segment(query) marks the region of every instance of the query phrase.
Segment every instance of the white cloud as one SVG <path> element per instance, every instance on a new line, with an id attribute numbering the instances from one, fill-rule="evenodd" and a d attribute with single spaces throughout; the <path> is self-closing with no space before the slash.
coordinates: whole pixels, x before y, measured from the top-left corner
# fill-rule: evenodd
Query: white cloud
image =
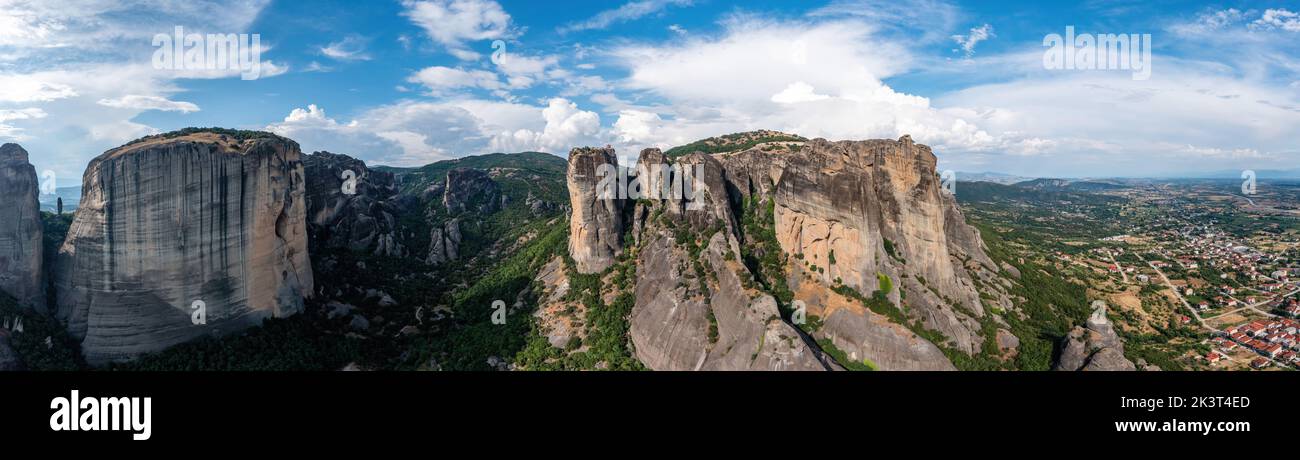
<path id="1" fill-rule="evenodd" d="M 1275 28 L 1293 32 L 1300 32 L 1300 13 L 1294 12 L 1284 9 L 1267 9 L 1260 18 L 1253 22 L 1251 26 L 1267 29 Z"/>
<path id="2" fill-rule="evenodd" d="M 42 101 L 50 101 L 77 96 L 77 92 L 70 86 L 41 80 L 31 75 L 0 75 L 0 102 L 12 102 L 21 103 Z"/>
<path id="3" fill-rule="evenodd" d="M 44 118 L 48 115 L 39 108 L 28 108 L 8 110 L 0 110 L 0 139 L 7 139 L 17 141 L 23 141 L 29 138 L 21 133 L 25 130 L 21 128 L 7 124 L 8 121 L 31 120 Z"/>
<path id="4" fill-rule="evenodd" d="M 813 87 L 804 82 L 800 81 L 791 84 L 781 92 L 776 94 L 771 97 L 772 102 L 786 104 L 815 101 L 820 100 L 827 99 L 831 96 L 816 94 Z"/>
<path id="5" fill-rule="evenodd" d="M 964 51 L 964 55 L 969 58 L 974 54 L 976 45 L 981 42 L 995 36 L 991 24 L 984 24 L 980 26 L 970 29 L 969 33 L 964 35 L 953 35 L 951 38 L 958 44 L 961 51 Z"/>
<path id="6" fill-rule="evenodd" d="M 173 101 L 159 96 L 127 95 L 119 98 L 111 99 L 100 99 L 97 103 L 104 106 L 118 108 L 142 110 L 150 110 L 169 111 L 185 113 L 196 112 L 200 110 L 198 106 L 190 102 L 178 101 Z"/>
<path id="7" fill-rule="evenodd" d="M 423 69 L 408 78 L 409 82 L 422 84 L 435 94 L 441 94 L 449 90 L 465 88 L 478 88 L 490 90 L 499 90 L 503 88 L 503 84 L 495 73 L 483 70 L 466 70 L 441 66 L 435 66 Z"/>
<path id="8" fill-rule="evenodd" d="M 668 28 L 668 30 L 675 33 L 680 35 L 684 35 L 689 32 L 684 28 L 678 24 L 671 24 Z"/>
<path id="9" fill-rule="evenodd" d="M 326 150 L 353 155 L 374 163 L 398 166 L 420 166 L 431 162 L 473 154 L 499 152 L 540 151 L 560 154 L 577 145 L 596 143 L 601 130 L 598 114 L 580 109 L 571 101 L 556 98 L 549 101 L 545 107 L 476 99 L 456 99 L 440 102 L 405 101 L 368 110 L 345 124 L 327 116 L 322 108 L 314 105 L 293 110 L 283 121 L 268 126 L 267 130 L 296 139 L 307 150 Z"/>
<path id="10" fill-rule="evenodd" d="M 722 37 L 659 46 L 629 45 L 612 52 L 631 73 L 622 86 L 664 100 L 672 119 L 653 118 L 634 111 L 622 111 L 615 131 L 629 142 L 640 141 L 677 145 L 717 134 L 766 128 L 837 139 L 895 138 L 905 134 L 938 147 L 984 150 L 1002 147 L 1016 140 L 997 136 L 958 115 L 931 107 L 928 98 L 897 92 L 881 81 L 906 70 L 912 59 L 904 46 L 874 35 L 875 26 L 858 19 L 817 22 L 775 22 L 745 17 L 729 24 Z"/>
<path id="11" fill-rule="evenodd" d="M 650 15 L 660 13 L 670 6 L 689 6 L 693 5 L 693 0 L 635 0 L 624 4 L 616 8 L 599 12 L 594 16 L 585 20 L 569 24 L 559 28 L 559 33 L 568 33 L 586 30 L 604 29 L 612 25 L 638 19 Z"/>
<path id="12" fill-rule="evenodd" d="M 181 112 L 197 110 L 191 103 L 171 101 L 171 96 L 181 91 L 177 82 L 186 79 L 238 78 L 238 70 L 208 71 L 175 71 L 154 69 L 151 64 L 153 35 L 183 26 L 186 33 L 257 33 L 249 30 L 270 0 L 97 0 L 51 1 L 0 0 L 0 97 L 0 110 L 12 110 L 35 106 L 47 115 L 41 119 L 13 120 L 8 124 L 22 126 L 23 146 L 32 152 L 37 168 L 54 170 L 60 177 L 80 177 L 89 158 L 139 136 L 156 133 L 158 129 L 133 120 L 146 110 L 171 110 Z M 263 40 L 261 78 L 286 73 L 288 66 L 268 60 L 269 44 Z M 13 126 L 5 131 L 12 137 Z"/>
<path id="13" fill-rule="evenodd" d="M 365 52 L 366 40 L 358 35 L 350 35 L 339 41 L 330 43 L 323 47 L 319 48 L 319 52 L 324 55 L 333 59 L 346 61 L 368 60 L 372 58 Z"/>
<path id="14" fill-rule="evenodd" d="M 449 53 L 462 60 L 477 60 L 482 55 L 467 48 L 465 42 L 472 41 L 501 39 L 513 37 L 515 33 L 511 17 L 495 0 L 404 0 L 402 4 L 405 10 L 402 14 L 424 30 L 427 35 L 437 43 L 444 46 Z"/>

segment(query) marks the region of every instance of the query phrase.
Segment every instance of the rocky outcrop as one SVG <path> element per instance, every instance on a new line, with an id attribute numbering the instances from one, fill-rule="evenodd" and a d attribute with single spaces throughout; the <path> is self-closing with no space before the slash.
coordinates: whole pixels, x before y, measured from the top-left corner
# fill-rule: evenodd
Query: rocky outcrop
<path id="1" fill-rule="evenodd" d="M 786 158 L 773 194 L 777 238 L 784 252 L 798 255 L 824 285 L 842 284 L 866 294 L 881 288 L 881 277 L 888 277 L 907 293 L 906 311 L 932 329 L 951 339 L 956 348 L 967 353 L 977 352 L 981 341 L 978 318 L 985 314 L 976 289 L 961 261 L 971 258 L 992 268 L 993 264 L 984 253 L 978 234 L 963 222 L 954 202 L 941 194 L 935 167 L 937 161 L 929 147 L 913 143 L 909 136 L 898 140 L 840 141 L 812 140 Z M 903 304 L 903 295 L 898 289 L 886 293 L 895 305 Z M 754 186 L 752 181 L 733 185 L 738 189 L 763 190 L 763 185 Z M 747 163 L 766 163 L 765 152 Z M 750 152 L 735 154 L 742 158 Z"/>
<path id="2" fill-rule="evenodd" d="M 429 265 L 441 265 L 447 262 L 457 260 L 459 256 L 459 248 L 462 241 L 462 236 L 460 228 L 461 218 L 452 218 L 440 226 L 436 226 L 431 230 L 430 239 L 430 249 L 425 259 L 425 263 Z"/>
<path id="3" fill-rule="evenodd" d="M 609 171 L 616 171 L 618 161 L 613 148 L 577 148 L 569 152 L 567 182 L 571 206 L 569 246 L 577 271 L 586 274 L 601 272 L 612 265 L 616 255 L 622 248 L 622 235 L 623 229 L 622 212 L 624 201 L 619 199 L 616 187 L 603 186 L 616 178 L 609 174 L 599 175 Z"/>
<path id="4" fill-rule="evenodd" d="M 1124 356 L 1124 345 L 1114 330 L 1113 325 L 1106 315 L 1106 306 L 1104 302 L 1098 301 L 1093 303 L 1094 311 L 1088 320 L 1085 327 L 1075 327 L 1063 341 L 1061 354 L 1053 370 L 1070 371 L 1133 371 L 1138 368 Z"/>
<path id="5" fill-rule="evenodd" d="M 309 235 L 312 247 L 344 248 L 354 251 L 363 251 L 391 257 L 402 257 L 406 251 L 398 238 L 396 217 L 400 207 L 395 198 L 397 191 L 393 176 L 385 172 L 369 170 L 364 162 L 348 156 L 324 152 L 316 152 L 303 158 Z"/>
<path id="6" fill-rule="evenodd" d="M 29 162 L 28 152 L 16 144 L 5 144 L 0 147 L 0 194 L 3 198 L 0 202 L 0 289 L 16 298 L 20 305 L 34 308 L 39 311 L 46 311 L 43 250 L 43 228 L 38 200 L 39 185 L 35 169 Z"/>
<path id="7" fill-rule="evenodd" d="M 782 319 L 775 299 L 768 294 L 745 288 L 740 276 L 749 276 L 735 256 L 738 250 L 735 239 L 724 232 L 718 232 L 708 239 L 699 261 L 707 266 L 703 279 L 689 268 L 694 262 L 687 251 L 666 231 L 648 241 L 641 249 L 637 272 L 636 302 L 632 312 L 629 332 L 638 359 L 652 370 L 828 370 L 820 352 L 808 344 L 800 332 Z"/>
<path id="8" fill-rule="evenodd" d="M 648 199 L 653 213 L 665 216 L 659 221 L 640 222 L 637 226 L 643 228 L 637 262 L 637 281 L 629 334 L 639 361 L 654 370 L 828 370 L 821 353 L 794 327 L 783 320 L 775 298 L 754 288 L 751 275 L 738 258 L 737 220 L 731 208 L 721 164 L 712 156 L 696 152 L 678 159 L 676 173 L 667 176 L 637 173 L 642 189 L 660 189 L 661 181 L 678 182 L 663 200 Z M 646 150 L 638 161 L 638 169 L 651 170 L 646 166 L 666 164 L 658 150 Z M 703 246 L 695 253 L 689 248 Z M 679 226 L 689 231 L 676 231 Z"/>
<path id="9" fill-rule="evenodd" d="M 313 277 L 307 251 L 305 180 L 301 154 L 296 142 L 266 133 L 231 135 L 208 132 L 182 132 L 146 138 L 104 153 L 92 161 L 84 174 L 81 204 L 56 261 L 57 312 L 91 364 L 124 360 L 209 334 L 220 334 L 259 324 L 265 318 L 290 316 L 302 310 L 305 296 L 312 295 Z M 206 325 L 191 321 L 196 305 L 206 308 Z"/>
<path id="10" fill-rule="evenodd" d="M 467 211 L 476 211 L 482 213 L 490 213 L 500 209 L 502 198 L 498 185 L 491 178 L 487 172 L 475 169 L 465 168 L 455 168 L 448 171 L 442 198 L 444 207 L 449 215 L 455 215 Z"/>
<path id="11" fill-rule="evenodd" d="M 822 139 L 763 144 L 735 152 L 679 154 L 673 159 L 652 148 L 642 152 L 635 169 L 637 180 L 628 189 L 641 192 L 636 202 L 597 199 L 602 184 L 593 173 L 602 165 L 616 165 L 617 159 L 609 149 L 575 149 L 570 157 L 569 188 L 573 206 L 569 252 L 585 274 L 601 271 L 615 263 L 627 230 L 637 268 L 636 297 L 629 330 L 637 358 L 652 369 L 839 369 L 822 351 L 867 367 L 888 370 L 955 370 L 943 347 L 969 354 L 979 353 L 986 339 L 998 342 L 1002 360 L 1014 355 L 1019 340 L 1004 329 L 998 337 L 982 337 L 987 316 L 974 281 L 996 281 L 998 268 L 986 253 L 978 231 L 966 224 L 954 200 L 940 191 L 934 153 L 905 136 L 900 139 L 832 142 Z M 764 283 L 783 282 L 817 323 L 801 329 L 791 324 L 792 316 L 769 294 L 771 287 L 760 290 L 753 271 L 762 258 Z M 851 289 L 902 313 L 902 319 L 875 312 L 878 306 L 839 290 Z M 947 339 L 933 344 L 913 330 L 919 326 Z M 751 254 L 750 265 L 738 261 L 742 243 Z M 1007 305 L 1005 292 L 993 292 L 999 306 Z M 670 165 L 675 167 L 665 175 L 652 172 Z"/>

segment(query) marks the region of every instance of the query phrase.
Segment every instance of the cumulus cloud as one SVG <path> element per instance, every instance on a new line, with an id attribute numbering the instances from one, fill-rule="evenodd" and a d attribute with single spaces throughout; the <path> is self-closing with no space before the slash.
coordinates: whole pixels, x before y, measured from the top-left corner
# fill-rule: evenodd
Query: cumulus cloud
<path id="1" fill-rule="evenodd" d="M 173 112 L 188 113 L 199 111 L 199 107 L 195 104 L 189 102 L 179 101 L 173 101 L 163 97 L 157 96 L 133 95 L 128 95 L 113 99 L 104 98 L 97 101 L 99 105 L 110 107 L 127 109 L 169 111 Z"/>
<path id="2" fill-rule="evenodd" d="M 1294 12 L 1284 9 L 1266 9 L 1260 18 L 1252 22 L 1252 26 L 1265 29 L 1279 29 L 1291 32 L 1300 32 L 1300 13 Z"/>
<path id="3" fill-rule="evenodd" d="M 307 150 L 326 150 L 353 155 L 373 163 L 397 166 L 419 166 L 433 162 L 467 155 L 500 152 L 538 151 L 561 154 L 574 146 L 595 143 L 601 129 L 598 115 L 578 108 L 576 104 L 565 99 L 555 98 L 542 107 L 523 104 L 475 99 L 458 99 L 438 102 L 406 101 L 370 109 L 344 124 L 326 115 L 324 109 L 314 105 L 295 109 L 280 122 L 269 125 L 266 129 L 295 139 Z"/>
<path id="4" fill-rule="evenodd" d="M 875 27 L 858 19 L 810 22 L 775 22 L 749 18 L 730 22 L 723 36 L 664 45 L 629 45 L 613 51 L 630 73 L 622 86 L 665 100 L 664 109 L 674 116 L 669 120 L 649 116 L 643 111 L 621 111 L 614 130 L 627 141 L 652 141 L 676 145 L 719 134 L 762 128 L 784 130 L 808 136 L 842 139 L 912 136 L 920 142 L 967 150 L 984 150 L 1002 147 L 1014 139 L 991 134 L 974 122 L 931 106 L 930 99 L 893 90 L 881 80 L 907 70 L 910 60 L 906 47 L 874 35 Z"/>
<path id="5" fill-rule="evenodd" d="M 44 81 L 33 75 L 0 75 L 0 102 L 14 102 L 21 103 L 43 101 L 50 101 L 77 96 L 77 92 L 69 85 Z"/>
<path id="6" fill-rule="evenodd" d="M 624 4 L 616 8 L 602 11 L 590 18 L 563 26 L 558 29 L 560 33 L 568 33 L 586 30 L 605 29 L 615 24 L 635 20 L 649 15 L 661 13 L 670 6 L 693 6 L 693 0 L 636 0 Z"/>
<path id="7" fill-rule="evenodd" d="M 404 0 L 402 4 L 405 10 L 402 14 L 424 30 L 433 41 L 445 47 L 450 54 L 462 60 L 472 60 L 480 58 L 481 54 L 468 49 L 466 41 L 492 40 L 512 37 L 515 33 L 511 17 L 500 4 L 492 0 Z"/>

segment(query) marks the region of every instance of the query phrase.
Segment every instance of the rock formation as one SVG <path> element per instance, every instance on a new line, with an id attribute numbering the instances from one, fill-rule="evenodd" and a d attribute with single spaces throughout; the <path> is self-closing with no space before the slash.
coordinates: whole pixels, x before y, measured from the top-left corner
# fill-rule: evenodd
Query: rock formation
<path id="1" fill-rule="evenodd" d="M 1073 371 L 1133 371 L 1138 368 L 1124 356 L 1124 346 L 1106 315 L 1106 306 L 1104 302 L 1097 301 L 1093 303 L 1094 311 L 1086 323 L 1086 327 L 1075 327 L 1063 341 L 1061 354 L 1054 370 Z"/>
<path id="2" fill-rule="evenodd" d="M 978 318 L 984 314 L 976 289 L 958 258 L 968 254 L 992 267 L 975 232 L 962 221 L 954 203 L 941 195 L 935 169 L 936 159 L 927 146 L 915 144 L 906 135 L 898 141 L 884 140 L 830 142 L 819 139 L 808 142 L 801 150 L 788 156 L 774 195 L 777 238 L 785 252 L 801 255 L 808 265 L 818 267 L 815 276 L 828 286 L 838 282 L 866 294 L 878 289 L 882 275 L 900 283 L 900 288 L 908 290 L 908 306 L 915 308 L 927 327 L 953 340 L 958 349 L 970 353 L 979 348 Z M 892 302 L 899 305 L 902 295 L 896 290 L 888 293 Z M 961 237 L 950 241 L 949 234 Z"/>
<path id="3" fill-rule="evenodd" d="M 56 261 L 57 312 L 91 364 L 124 360 L 208 334 L 228 332 L 259 324 L 264 318 L 289 316 L 302 310 L 304 297 L 312 295 L 313 279 L 307 248 L 304 169 L 296 142 L 266 133 L 223 134 L 201 131 L 185 131 L 146 138 L 106 152 L 92 161 L 84 174 L 81 204 Z M 198 305 L 206 308 L 206 324 L 194 324 L 192 314 Z"/>
<path id="4" fill-rule="evenodd" d="M 622 247 L 622 217 L 623 201 L 618 199 L 616 187 L 602 187 L 602 179 L 608 181 L 613 180 L 610 175 L 598 176 L 603 172 L 617 169 L 617 156 L 612 148 L 578 148 L 572 150 L 569 155 L 567 181 L 571 206 L 569 247 L 577 269 L 581 273 L 596 273 L 604 270 L 613 264 L 615 255 Z"/>
<path id="5" fill-rule="evenodd" d="M 491 178 L 488 173 L 480 170 L 467 168 L 455 168 L 448 171 L 442 201 L 448 215 L 456 215 L 466 211 L 477 211 L 481 213 L 490 213 L 500 208 L 502 200 L 498 185 Z"/>
<path id="6" fill-rule="evenodd" d="M 392 257 L 404 256 L 405 249 L 398 239 L 396 216 L 400 207 L 394 198 L 397 192 L 393 176 L 385 172 L 369 170 L 364 162 L 347 156 L 325 152 L 317 152 L 303 157 L 308 225 L 312 247 L 344 248 Z"/>
<path id="7" fill-rule="evenodd" d="M 629 334 L 638 360 L 653 370 L 826 370 L 828 366 L 820 352 L 810 345 L 798 330 L 782 319 L 775 298 L 754 288 L 750 275 L 738 258 L 739 243 L 735 235 L 737 220 L 731 208 L 721 165 L 714 157 L 698 153 L 679 158 L 677 173 L 666 177 L 655 174 L 638 174 L 640 189 L 663 190 L 658 186 L 665 180 L 673 193 L 668 196 L 648 195 L 662 199 L 646 199 L 636 212 L 643 219 L 634 225 L 641 230 L 636 273 L 635 303 L 631 313 Z M 645 150 L 638 161 L 639 169 L 652 170 L 651 165 L 667 165 L 667 160 L 657 149 Z M 615 237 L 622 224 L 595 227 Z M 602 254 L 614 255 L 619 247 L 601 247 Z M 609 162 L 616 164 L 616 158 L 608 151 Z M 648 215 L 662 216 L 659 220 L 647 219 Z M 677 225 L 690 231 L 677 232 Z"/>
<path id="8" fill-rule="evenodd" d="M 986 339 L 1005 345 L 1004 356 L 1011 356 L 1019 342 L 1008 333 L 988 338 L 981 336 L 986 314 L 974 280 L 988 281 L 998 275 L 977 231 L 966 224 L 954 200 L 940 191 L 934 153 L 905 136 L 898 140 L 785 142 L 760 144 L 742 151 L 713 154 L 693 153 L 671 159 L 654 149 L 643 151 L 636 165 L 638 181 L 628 186 L 643 193 L 638 202 L 598 199 L 602 184 L 594 173 L 601 165 L 618 165 L 611 149 L 575 149 L 571 154 L 568 180 L 573 209 L 569 250 L 581 273 L 596 273 L 614 264 L 621 250 L 625 228 L 636 245 L 637 285 L 630 334 L 637 358 L 652 369 L 823 369 L 840 367 L 822 353 L 827 346 L 856 363 L 887 370 L 954 370 L 940 346 L 969 354 L 978 353 Z M 738 260 L 742 245 L 757 247 L 764 236 L 741 227 L 741 213 L 768 208 L 781 263 L 779 278 L 818 324 L 803 331 L 794 326 L 773 297 L 756 287 L 754 268 Z M 864 302 L 841 293 L 840 288 L 859 292 L 864 298 L 877 291 L 905 317 L 907 325 L 869 309 Z M 933 344 L 912 331 L 917 326 L 942 335 L 946 341 Z M 668 177 L 646 172 L 675 164 Z M 666 189 L 673 193 L 661 199 L 649 194 Z M 1001 306 L 1006 293 L 992 292 Z"/>
<path id="9" fill-rule="evenodd" d="M 38 199 L 39 185 L 35 169 L 29 162 L 28 153 L 19 145 L 10 143 L 0 146 L 0 201 L 0 289 L 16 298 L 20 305 L 34 308 L 39 311 L 46 311 L 43 253 L 43 229 Z"/>
<path id="10" fill-rule="evenodd" d="M 430 248 L 424 262 L 429 265 L 439 265 L 459 259 L 459 248 L 462 241 L 462 237 L 460 228 L 461 218 L 452 218 L 440 226 L 435 226 L 430 233 Z"/>

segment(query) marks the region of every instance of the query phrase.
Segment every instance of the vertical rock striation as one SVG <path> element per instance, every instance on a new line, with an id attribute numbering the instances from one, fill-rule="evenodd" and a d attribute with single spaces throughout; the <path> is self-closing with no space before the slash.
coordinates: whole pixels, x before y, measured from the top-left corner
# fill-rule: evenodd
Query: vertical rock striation
<path id="1" fill-rule="evenodd" d="M 622 218 L 623 201 L 618 199 L 617 188 L 602 187 L 602 181 L 615 180 L 607 174 L 603 177 L 597 175 L 604 171 L 616 171 L 619 162 L 613 148 L 578 148 L 572 150 L 569 155 L 567 181 L 571 205 L 569 245 L 571 255 L 579 272 L 587 274 L 600 272 L 612 265 L 616 255 L 622 248 L 623 223 Z"/>
<path id="2" fill-rule="evenodd" d="M 20 145 L 8 143 L 0 146 L 0 201 L 0 289 L 15 297 L 20 305 L 32 307 L 39 311 L 46 311 L 43 255 L 43 229 L 38 199 L 39 185 L 35 169 L 29 162 L 28 153 Z"/>
<path id="3" fill-rule="evenodd" d="M 81 204 L 56 261 L 57 314 L 80 344 L 88 363 L 97 364 L 128 359 L 209 334 L 223 333 L 259 324 L 265 318 L 290 316 L 302 310 L 304 297 L 312 294 L 313 278 L 307 250 L 304 170 L 298 145 L 290 140 L 264 133 L 230 135 L 207 132 L 183 132 L 146 138 L 107 152 L 92 161 L 84 175 Z M 193 324 L 191 314 L 197 301 L 206 306 L 206 324 Z"/>

